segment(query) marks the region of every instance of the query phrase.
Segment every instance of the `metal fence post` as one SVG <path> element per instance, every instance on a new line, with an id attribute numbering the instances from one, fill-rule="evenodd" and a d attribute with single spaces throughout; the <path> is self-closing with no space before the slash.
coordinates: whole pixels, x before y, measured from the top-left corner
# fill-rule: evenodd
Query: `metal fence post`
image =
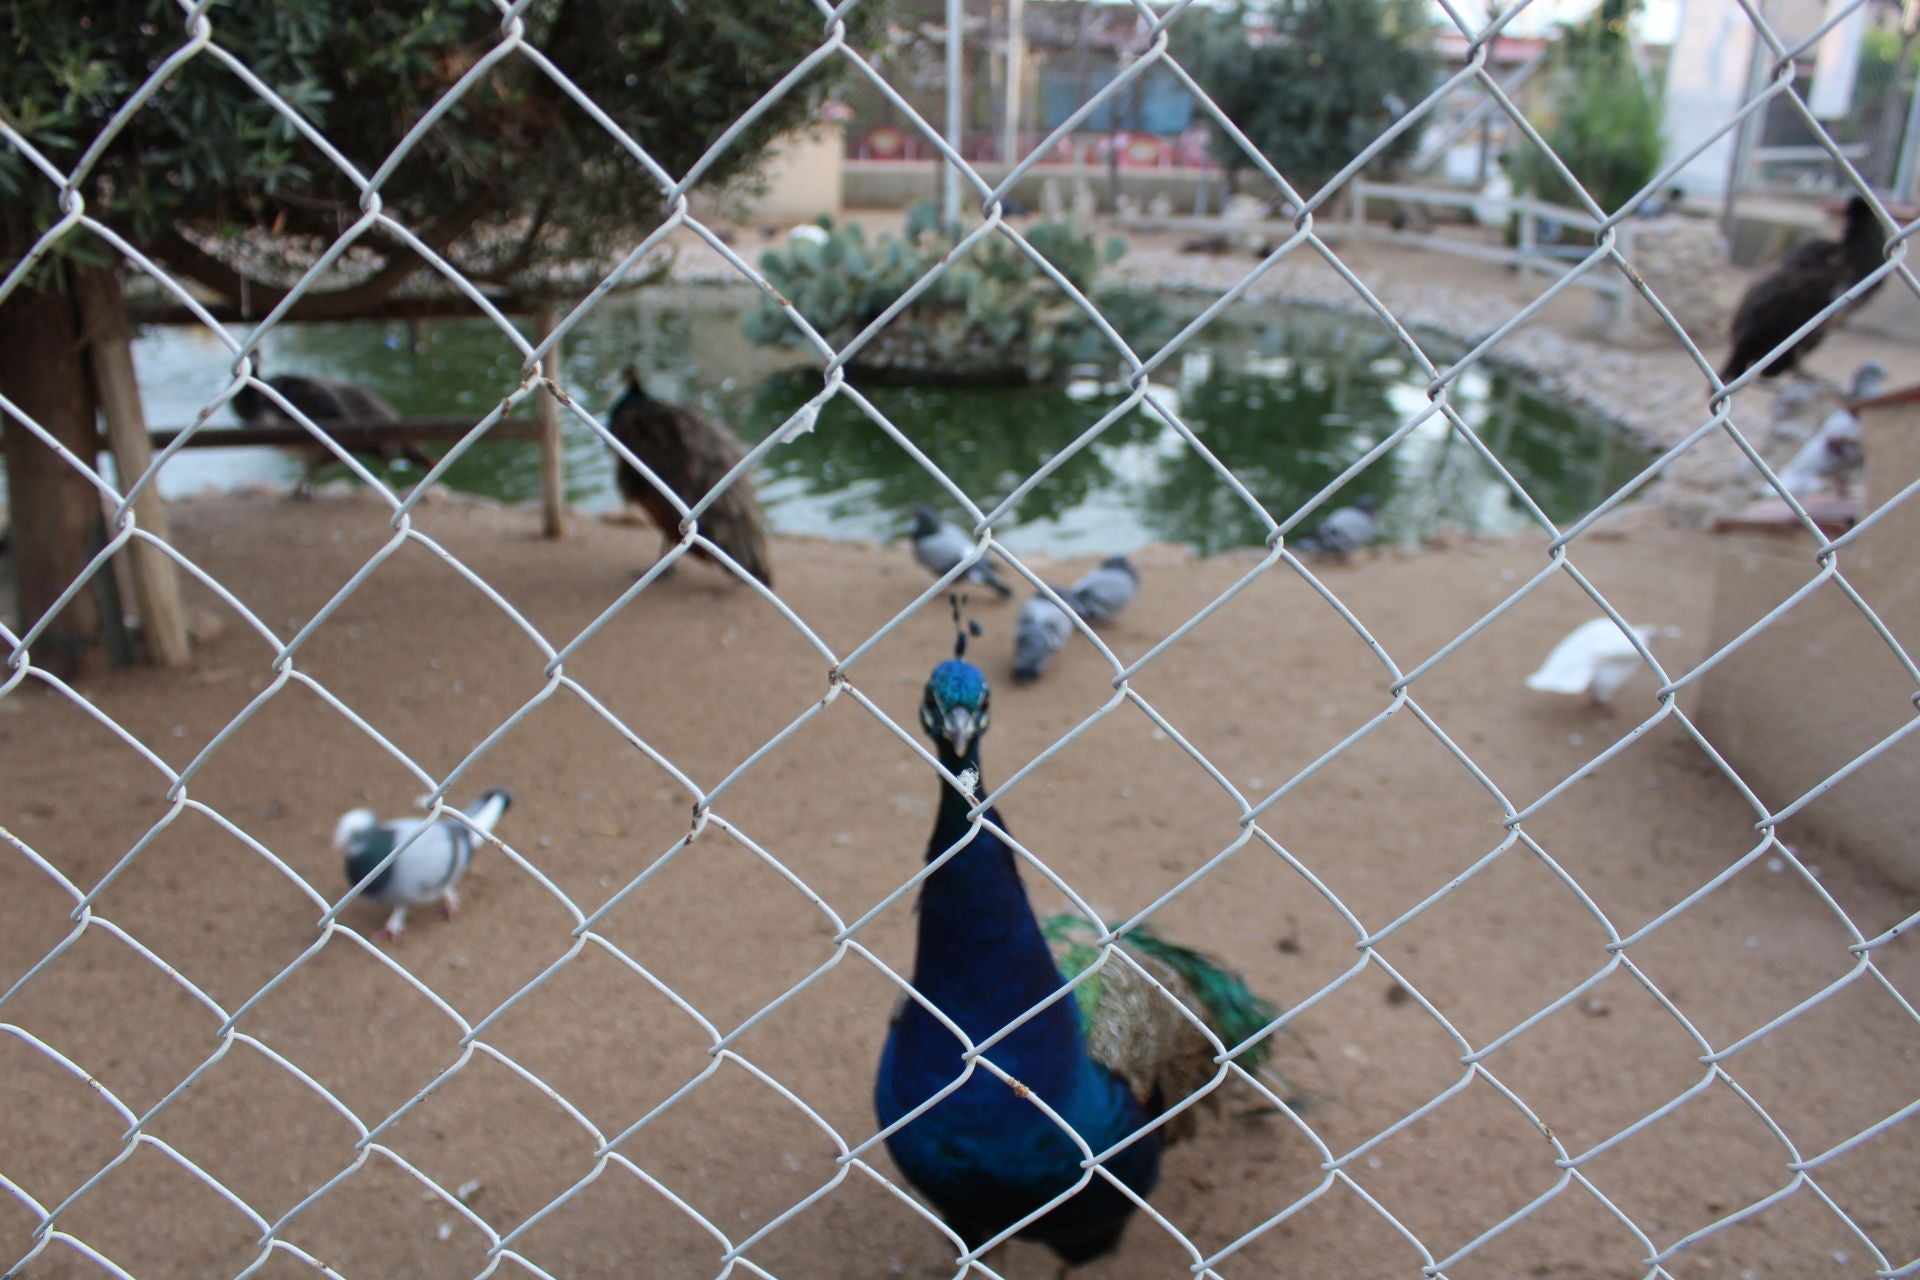
<path id="1" fill-rule="evenodd" d="M 963 103 L 964 73 L 964 0 L 946 0 L 945 91 L 945 139 L 956 155 L 963 155 L 964 129 Z M 958 229 L 959 220 L 961 175 L 957 166 L 950 160 L 944 166 L 942 209 L 943 224 L 951 234 Z"/>

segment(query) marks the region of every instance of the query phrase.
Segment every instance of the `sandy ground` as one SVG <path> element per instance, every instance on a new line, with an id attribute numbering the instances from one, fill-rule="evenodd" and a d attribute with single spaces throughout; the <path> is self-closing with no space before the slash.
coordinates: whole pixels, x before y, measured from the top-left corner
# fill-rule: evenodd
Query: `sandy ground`
<path id="1" fill-rule="evenodd" d="M 471 869 L 457 922 L 423 911 L 390 955 L 471 1023 L 565 962 L 485 1028 L 483 1040 L 569 1100 L 577 1116 L 482 1052 L 381 1138 L 505 1234 L 595 1170 L 593 1134 L 617 1135 L 709 1065 L 707 1032 L 598 945 L 571 952 L 569 901 L 591 912 L 687 833 L 691 797 L 568 689 L 559 688 L 474 763 L 456 796 L 508 784 L 519 798 L 499 832 L 540 877 L 491 849 Z M 355 1127 L 264 1053 L 278 1054 L 372 1125 L 463 1058 L 460 1027 L 345 932 L 323 939 L 314 904 L 260 854 L 192 811 L 160 833 L 97 899 L 94 910 L 230 1012 L 304 955 L 293 975 L 239 1018 L 240 1040 L 146 1128 L 274 1220 L 355 1161 Z M 827 969 L 733 1046 L 851 1143 L 873 1132 L 868 1087 L 895 991 L 867 961 L 834 949 L 830 916 L 743 847 L 711 828 L 603 919 L 599 930 L 725 1033 L 824 965 Z M 44 1205 L 57 1205 L 116 1154 L 125 1125 L 95 1088 L 144 1113 L 214 1051 L 222 1019 L 96 922 L 0 1014 L 68 1056 L 90 1079 L 69 1077 L 16 1036 L 0 1036 L 0 1171 Z M 827 665 L 766 602 L 694 565 L 644 592 L 568 661 L 565 674 L 706 787 L 823 696 Z M 1264 576 L 1138 676 L 1133 686 L 1251 797 L 1265 796 L 1389 704 L 1388 675 L 1347 623 L 1284 568 Z M 442 777 L 543 685 L 537 646 L 444 560 L 410 542 L 314 631 L 297 665 L 430 773 Z M 1281 800 L 1264 824 L 1372 932 L 1397 919 L 1501 843 L 1501 807 L 1406 709 Z M 1001 804 L 1015 833 L 1105 911 L 1132 913 L 1237 840 L 1236 806 L 1138 710 L 1124 705 L 1025 779 Z M 715 808 L 852 921 L 919 865 L 937 792 L 930 769 L 844 695 L 740 778 Z M 1649 733 L 1525 825 L 1624 936 L 1693 892 L 1753 845 L 1752 812 L 1670 722 Z M 1477 1048 L 1603 968 L 1607 931 L 1539 858 L 1515 846 L 1376 949 Z M 189 788 L 330 898 L 345 889 L 328 837 L 349 806 L 403 814 L 423 788 L 373 740 L 304 686 L 286 684 L 204 760 Z M 1627 953 L 1714 1046 L 1730 1045 L 1849 971 L 1848 937 L 1807 882 L 1758 862 Z M 1613 720 L 1525 691 L 1521 677 L 1593 606 L 1565 579 L 1553 581 L 1415 683 L 1414 698 L 1515 805 L 1528 805 L 1653 707 L 1644 675 Z M 1615 1134 L 1703 1079 L 1698 1046 L 1637 982 L 1621 970 L 1483 1061 L 1576 1154 Z M 11 832 L 82 886 L 94 886 L 165 811 L 161 775 L 71 704 L 31 686 L 0 701 L 0 815 Z M 834 1177 L 834 1143 L 762 1080 L 729 1061 L 618 1150 L 737 1240 Z M 1548 1143 L 1485 1078 L 1345 1166 L 1366 1193 L 1442 1259 L 1563 1182 Z M 1464 1079 L 1459 1045 L 1375 963 L 1320 999 L 1279 1042 L 1279 1066 L 1309 1102 L 1300 1119 L 1343 1154 Z M 1920 1030 L 1882 989 L 1862 981 L 1727 1061 L 1727 1069 L 1809 1157 L 1920 1097 Z M 392 535 L 369 502 L 240 496 L 177 505 L 177 542 L 284 638 L 302 626 Z M 1662 1248 L 1790 1183 L 1787 1148 L 1720 1081 L 1582 1168 Z M 1298 872 L 1250 842 L 1156 916 L 1166 933 L 1210 946 L 1283 1004 L 1304 1002 L 1355 967 L 1357 932 Z M 653 553 L 652 535 L 578 520 L 565 542 L 538 541 L 528 513 L 438 501 L 417 524 L 558 644 L 586 628 Z M 254 1256 L 256 1232 L 236 1210 L 146 1146 L 67 1209 L 59 1224 L 141 1278 L 230 1276 Z M 280 1233 L 347 1277 L 472 1277 L 487 1268 L 484 1235 L 377 1152 Z M 1320 1155 L 1294 1124 L 1237 1098 L 1170 1158 L 1154 1204 L 1205 1252 L 1222 1248 L 1321 1183 Z M 1543 546 L 1524 538 L 1328 569 L 1326 579 L 1404 670 L 1423 660 L 1536 571 Z M 720 1274 L 721 1245 L 623 1167 L 612 1165 L 515 1243 L 554 1277 Z M 750 1253 L 780 1277 L 932 1276 L 952 1269 L 942 1236 L 857 1170 Z M 179 768 L 269 684 L 270 647 L 230 615 L 187 673 L 120 672 L 90 691 L 99 709 Z M 1224 1277 L 1416 1276 L 1425 1258 L 1357 1193 L 1339 1184 L 1219 1266 Z M 839 655 L 908 604 L 926 582 L 901 549 L 778 541 L 781 594 Z M 1871 1258 L 1808 1184 L 1776 1205 L 1680 1254 L 1672 1276 L 1867 1276 Z M 1677 663 L 1696 659 L 1709 607 L 1707 542 L 1652 528 L 1579 546 L 1575 561 L 1631 616 L 1678 626 Z M 984 663 L 1000 685 L 985 763 L 1002 779 L 1101 706 L 1112 691 L 1093 651 L 1078 643 L 1035 688 L 1006 680 L 1013 608 L 984 604 Z M 1447 1275 L 1640 1276 L 1644 1244 L 1576 1183 Z M 1909 1122 L 1820 1168 L 1817 1183 L 1899 1265 L 1920 1254 L 1920 1135 Z M 1142 598 L 1110 635 L 1122 657 L 1141 655 L 1255 562 L 1148 548 Z M 0 851 L 0 989 L 66 935 L 71 902 L 16 850 Z M 924 609 L 852 667 L 850 680 L 903 726 L 952 633 L 939 607 Z M 1809 843 L 1821 886 L 1871 936 L 1920 904 Z M 1087 1277 L 1182 1277 L 1190 1257 L 1145 1218 Z M 910 964 L 911 913 L 901 902 L 858 935 L 892 965 Z M 1920 998 L 1920 954 L 1910 940 L 1876 953 L 1908 1000 Z M 28 1249 L 31 1216 L 0 1195 L 0 1259 Z M 99 1274 L 57 1241 L 24 1272 L 34 1278 Z M 1050 1257 L 1020 1245 L 1007 1275 L 1051 1276 Z M 364 935 L 381 913 L 357 904 L 342 919 Z M 256 1275 L 311 1274 L 281 1255 Z"/>

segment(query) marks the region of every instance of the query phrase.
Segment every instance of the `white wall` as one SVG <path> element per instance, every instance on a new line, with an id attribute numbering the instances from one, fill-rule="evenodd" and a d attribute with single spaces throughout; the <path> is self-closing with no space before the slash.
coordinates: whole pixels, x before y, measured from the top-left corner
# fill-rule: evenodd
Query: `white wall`
<path id="1" fill-rule="evenodd" d="M 1752 27 L 1734 0 L 1680 0 L 1680 13 L 1668 67 L 1665 106 L 1667 156 L 1683 155 L 1725 126 L 1741 106 L 1755 38 Z M 1677 181 L 1691 194 L 1717 196 L 1725 192 L 1734 148 L 1734 132 L 1726 131 L 1681 170 Z"/>

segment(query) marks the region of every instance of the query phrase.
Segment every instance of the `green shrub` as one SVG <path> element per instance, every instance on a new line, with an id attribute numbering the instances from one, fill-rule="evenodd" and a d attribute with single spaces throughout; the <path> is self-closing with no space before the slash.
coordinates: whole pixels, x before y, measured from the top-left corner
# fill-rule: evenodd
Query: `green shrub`
<path id="1" fill-rule="evenodd" d="M 1625 34 L 1632 6 L 1624 0 L 1608 0 L 1585 23 L 1564 29 L 1557 48 L 1547 120 L 1536 123 L 1544 139 L 1582 186 L 1610 214 L 1653 179 L 1664 157 L 1662 96 L 1635 63 Z M 1522 138 L 1512 156 L 1516 186 L 1549 202 L 1578 207 L 1577 197 L 1538 149 Z"/>
<path id="2" fill-rule="evenodd" d="M 1173 27 L 1174 52 L 1178 60 L 1266 158 L 1301 192 L 1311 194 L 1427 96 L 1435 81 L 1430 17 L 1423 0 L 1260 0 L 1228 6 L 1190 8 Z M 1408 154 L 1419 140 L 1420 129 L 1412 127 L 1393 139 L 1376 160 L 1385 167 Z M 1216 155 L 1231 173 L 1251 163 L 1238 145 L 1221 133 L 1215 144 Z"/>
<path id="3" fill-rule="evenodd" d="M 850 368 L 869 377 L 968 384 L 1044 382 L 1076 363 L 1109 361 L 1116 351 L 1086 315 L 1031 258 L 1003 236 L 991 235 L 951 262 L 935 281 L 857 354 Z M 931 204 L 910 209 L 904 234 L 885 233 L 870 241 L 858 224 L 838 226 L 829 217 L 818 220 L 826 239 L 794 238 L 762 255 L 759 266 L 771 285 L 836 349 L 853 339 L 957 246 L 957 238 L 941 230 Z M 1100 242 L 1067 219 L 1027 227 L 1022 233 L 1035 250 L 1092 303 L 1134 349 L 1171 331 L 1165 311 L 1150 293 L 1097 283 L 1101 269 L 1125 254 L 1125 243 L 1116 237 Z M 767 301 L 746 320 L 746 333 L 756 343 L 800 345 L 804 338 L 778 307 Z"/>

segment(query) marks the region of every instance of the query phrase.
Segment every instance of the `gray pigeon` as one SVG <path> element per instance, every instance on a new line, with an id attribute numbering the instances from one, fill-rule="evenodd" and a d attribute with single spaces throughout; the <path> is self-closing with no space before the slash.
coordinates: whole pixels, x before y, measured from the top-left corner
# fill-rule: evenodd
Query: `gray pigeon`
<path id="1" fill-rule="evenodd" d="M 915 558 L 937 577 L 943 576 L 973 551 L 973 541 L 958 527 L 940 520 L 930 508 L 920 505 L 913 510 L 913 524 L 910 530 Z M 1002 600 L 1012 596 L 1012 589 L 983 558 L 969 569 L 962 580 L 982 584 Z"/>
<path id="2" fill-rule="evenodd" d="M 1038 679 L 1072 634 L 1073 626 L 1068 613 L 1043 595 L 1035 594 L 1020 607 L 1015 626 L 1015 658 L 1013 674 L 1016 681 L 1030 682 Z M 1068 591 L 1053 585 L 1055 594 L 1072 603 L 1072 597 Z"/>
<path id="3" fill-rule="evenodd" d="M 1378 532 L 1377 512 L 1379 499 L 1370 494 L 1359 497 L 1353 505 L 1337 508 L 1312 532 L 1296 542 L 1297 548 L 1342 558 L 1373 542 Z"/>
<path id="4" fill-rule="evenodd" d="M 1112 622 L 1134 597 L 1138 589 L 1139 575 L 1125 555 L 1109 556 L 1099 567 L 1080 578 L 1064 596 L 1089 625 L 1101 625 Z"/>
<path id="5" fill-rule="evenodd" d="M 455 885 L 467 868 L 480 837 L 459 822 L 444 818 L 431 824 L 369 883 L 363 895 L 373 901 L 394 906 L 386 924 L 374 934 L 375 942 L 396 939 L 402 930 L 409 907 L 440 900 L 450 920 L 459 910 Z M 336 851 L 345 855 L 348 884 L 358 884 L 397 847 L 424 824 L 420 819 L 380 822 L 372 811 L 358 808 L 342 816 L 337 825 L 334 840 Z M 511 804 L 511 793 L 496 787 L 463 811 L 483 833 L 490 833 Z"/>

